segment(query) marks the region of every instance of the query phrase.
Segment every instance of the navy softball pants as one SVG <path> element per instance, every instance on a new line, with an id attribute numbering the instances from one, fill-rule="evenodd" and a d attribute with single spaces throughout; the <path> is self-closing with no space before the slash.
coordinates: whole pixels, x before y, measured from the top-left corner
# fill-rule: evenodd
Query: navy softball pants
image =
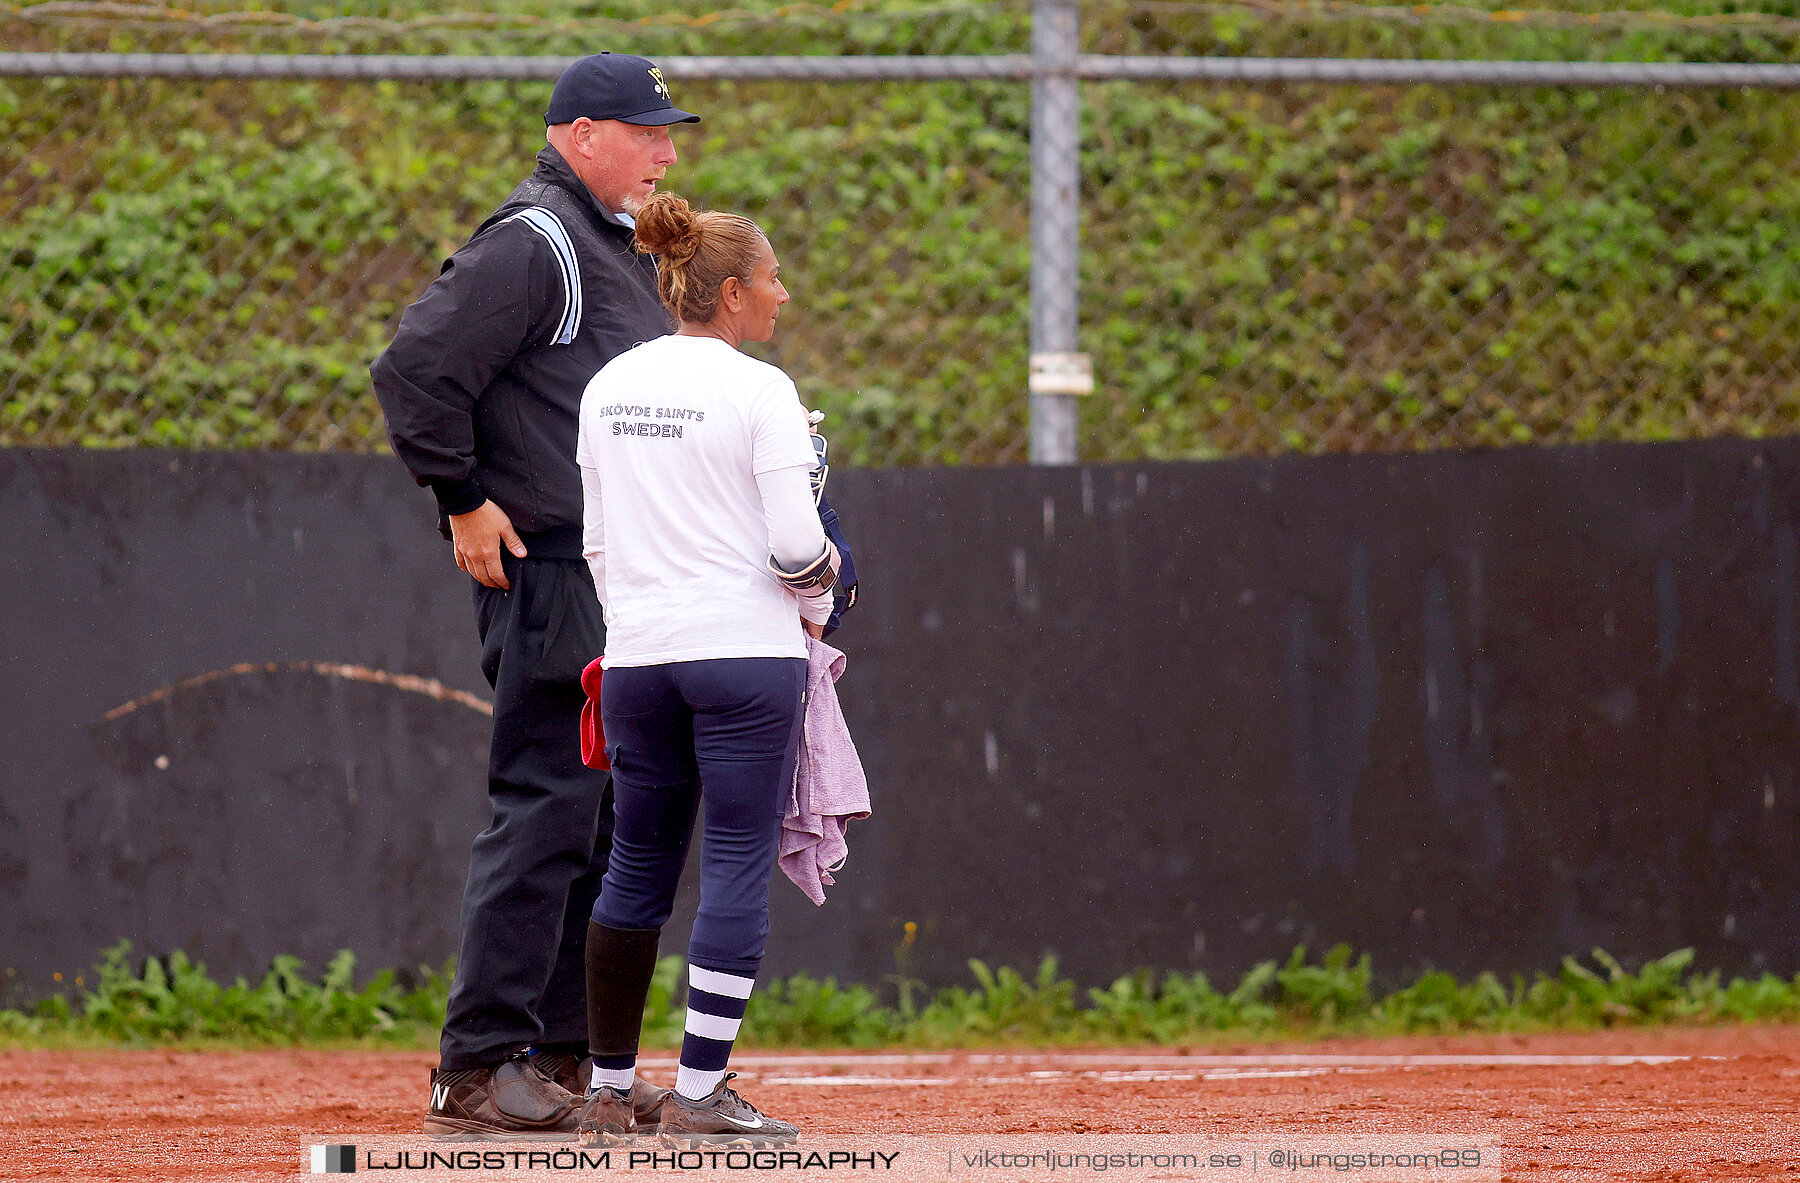
<path id="1" fill-rule="evenodd" d="M 768 929 L 769 884 L 777 856 L 781 822 L 793 780 L 806 672 L 805 659 L 733 658 L 607 669 L 602 683 L 601 710 L 612 768 L 615 811 L 610 862 L 591 918 L 603 927 L 628 930 L 660 930 L 669 918 L 698 812 L 703 810 L 700 900 L 689 946 L 689 964 L 712 970 L 754 977 L 763 955 Z"/>

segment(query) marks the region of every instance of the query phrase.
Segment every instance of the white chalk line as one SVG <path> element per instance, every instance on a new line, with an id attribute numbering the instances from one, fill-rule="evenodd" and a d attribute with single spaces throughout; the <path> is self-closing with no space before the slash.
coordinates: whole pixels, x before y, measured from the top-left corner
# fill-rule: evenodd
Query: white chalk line
<path id="1" fill-rule="evenodd" d="M 986 1080 L 966 1081 L 955 1077 L 918 1078 L 865 1075 L 861 1076 L 832 1075 L 788 1077 L 769 1076 L 758 1078 L 761 1084 L 783 1086 L 939 1086 L 963 1083 L 990 1083 Z"/>
<path id="2" fill-rule="evenodd" d="M 1128 1082 L 1177 1082 L 1201 1080 L 1300 1077 L 1345 1073 L 1368 1073 L 1376 1070 L 1363 1068 L 1322 1068 L 1260 1070 L 1232 1070 L 1201 1073 L 1142 1072 L 1106 1072 L 1086 1071 L 1077 1073 L 1035 1072 L 1025 1076 L 989 1076 L 969 1078 L 947 1077 L 893 1077 L 873 1075 L 771 1076 L 759 1078 L 759 1083 L 778 1086 L 807 1086 L 828 1087 L 851 1086 L 938 1086 L 954 1084 L 997 1085 L 1026 1085 L 1043 1083 L 1051 1078 L 1091 1079 L 1109 1083 Z"/>
<path id="3" fill-rule="evenodd" d="M 1377 1055 L 1292 1053 L 1176 1056 L 1018 1055 L 920 1054 L 748 1056 L 733 1059 L 733 1066 L 769 1085 L 813 1087 L 930 1087 L 958 1083 L 982 1085 L 1029 1085 L 1061 1080 L 1094 1080 L 1106 1083 L 1207 1081 L 1305 1077 L 1413 1070 L 1423 1068 L 1586 1067 L 1655 1066 L 1699 1059 L 1721 1060 L 1729 1057 L 1645 1054 L 1414 1054 Z M 859 1068 L 965 1066 L 1022 1070 L 975 1075 L 887 1075 L 854 1071 Z M 1095 1067 L 1029 1068 L 1032 1064 L 1092 1063 Z M 838 1069 L 827 1073 L 792 1073 L 805 1067 Z"/>
<path id="4" fill-rule="evenodd" d="M 1722 1060 L 1730 1057 L 1645 1054 L 1520 1053 L 1382 1054 L 1296 1053 L 1164 1055 L 1033 1054 L 877 1053 L 822 1053 L 750 1055 L 733 1056 L 732 1067 L 777 1069 L 825 1066 L 843 1068 L 967 1065 L 1031 1071 L 1037 1065 L 1052 1066 L 1039 1071 L 1060 1072 L 1089 1068 L 1102 1071 L 1179 1071 L 1212 1069 L 1364 1067 L 1378 1069 L 1413 1067 L 1556 1067 L 1651 1065 L 1701 1060 Z M 675 1065 L 674 1057 L 643 1060 L 648 1065 Z"/>

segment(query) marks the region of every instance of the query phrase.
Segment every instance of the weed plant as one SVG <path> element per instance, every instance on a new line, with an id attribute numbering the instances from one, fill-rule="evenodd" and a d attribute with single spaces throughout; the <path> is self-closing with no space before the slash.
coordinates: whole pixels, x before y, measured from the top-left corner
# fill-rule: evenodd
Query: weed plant
<path id="1" fill-rule="evenodd" d="M 1677 1024 L 1800 1021 L 1800 976 L 1722 980 L 1718 971 L 1695 972 L 1692 949 L 1680 949 L 1632 971 L 1601 949 L 1585 960 L 1566 956 L 1555 974 L 1513 975 L 1509 985 L 1490 972 L 1463 983 L 1445 972 L 1425 972 L 1409 985 L 1376 997 L 1370 959 L 1340 944 L 1314 963 L 1300 946 L 1285 961 L 1256 964 L 1227 992 L 1214 987 L 1205 974 L 1134 972 L 1105 987 L 1080 990 L 1047 958 L 1032 976 L 971 960 L 972 984 L 930 992 L 916 979 L 895 983 L 901 1005 L 889 1006 L 870 987 L 799 975 L 767 982 L 752 996 L 741 1042 L 760 1047 L 937 1047 L 1066 1044 L 1184 1044 L 1223 1040 L 1579 1029 Z M 0 1009 L 0 1043 L 22 1046 L 224 1044 L 235 1046 L 342 1045 L 381 1047 L 431 1047 L 442 1022 L 451 971 L 421 970 L 409 981 L 386 969 L 357 989 L 353 953 L 341 951 L 314 981 L 296 957 L 278 957 L 260 984 L 219 985 L 181 951 L 134 963 L 128 941 L 106 951 L 95 988 L 74 998 L 53 995 L 28 1012 Z M 671 956 L 659 962 L 645 1013 L 644 1046 L 679 1047 L 684 1023 L 683 962 Z"/>

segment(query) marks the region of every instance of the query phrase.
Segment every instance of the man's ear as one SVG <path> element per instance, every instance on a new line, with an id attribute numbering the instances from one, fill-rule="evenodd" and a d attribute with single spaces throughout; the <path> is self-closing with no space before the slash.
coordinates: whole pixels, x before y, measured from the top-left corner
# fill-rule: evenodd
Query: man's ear
<path id="1" fill-rule="evenodd" d="M 571 138 L 583 156 L 592 159 L 597 155 L 597 124 L 586 117 L 580 117 L 573 121 L 571 127 Z"/>

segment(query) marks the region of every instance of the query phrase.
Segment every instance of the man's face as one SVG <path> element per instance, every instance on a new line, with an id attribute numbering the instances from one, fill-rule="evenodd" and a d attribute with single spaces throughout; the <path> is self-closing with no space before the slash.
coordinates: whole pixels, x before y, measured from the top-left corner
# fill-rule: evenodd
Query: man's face
<path id="1" fill-rule="evenodd" d="M 586 120 L 576 122 L 577 141 L 586 139 L 581 178 L 601 204 L 611 211 L 634 214 L 654 192 L 657 183 L 678 159 L 668 127 L 639 126 L 615 120 L 589 122 L 586 137 L 582 137 L 580 125 Z"/>

